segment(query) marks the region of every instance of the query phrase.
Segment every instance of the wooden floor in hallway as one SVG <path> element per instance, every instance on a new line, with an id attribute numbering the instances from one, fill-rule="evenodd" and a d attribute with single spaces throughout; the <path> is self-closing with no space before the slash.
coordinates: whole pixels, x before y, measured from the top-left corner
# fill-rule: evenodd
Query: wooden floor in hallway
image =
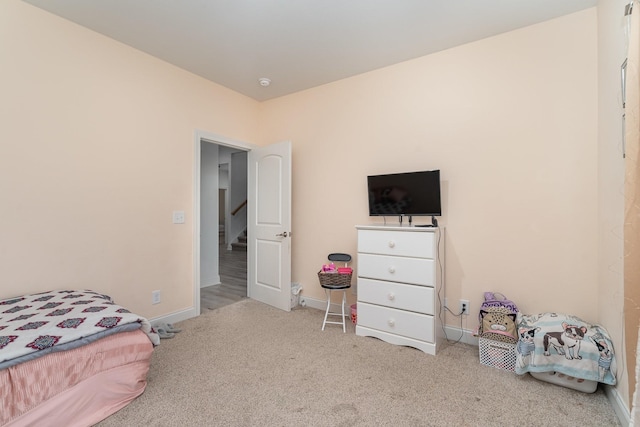
<path id="1" fill-rule="evenodd" d="M 220 256 L 219 261 L 221 284 L 201 288 L 200 293 L 200 312 L 204 313 L 247 298 L 247 252 L 240 250 L 227 250 L 225 245 L 220 245 L 219 252 Z"/>

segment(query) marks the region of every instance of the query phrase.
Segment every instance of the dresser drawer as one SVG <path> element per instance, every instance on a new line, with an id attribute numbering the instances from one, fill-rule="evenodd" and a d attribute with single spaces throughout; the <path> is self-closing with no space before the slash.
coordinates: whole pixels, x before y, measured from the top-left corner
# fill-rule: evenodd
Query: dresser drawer
<path id="1" fill-rule="evenodd" d="M 358 252 L 387 255 L 406 256 L 421 258 L 434 258 L 434 232 L 420 232 L 398 231 L 376 230 L 368 230 L 364 229 L 358 231 Z"/>
<path id="2" fill-rule="evenodd" d="M 364 302 L 373 304 L 386 306 L 392 308 L 411 311 L 426 314 L 434 314 L 434 289 L 430 287 L 401 284 L 362 278 L 358 280 L 358 302 Z"/>
<path id="3" fill-rule="evenodd" d="M 412 258 L 388 256 L 358 253 L 358 278 L 362 277 L 387 281 L 407 283 L 425 286 L 434 286 L 435 276 L 435 265 L 434 260 L 419 258 Z"/>
<path id="4" fill-rule="evenodd" d="M 432 316 L 364 303 L 358 303 L 358 325 L 374 329 L 393 334 L 428 342 L 434 342 L 434 317 Z"/>

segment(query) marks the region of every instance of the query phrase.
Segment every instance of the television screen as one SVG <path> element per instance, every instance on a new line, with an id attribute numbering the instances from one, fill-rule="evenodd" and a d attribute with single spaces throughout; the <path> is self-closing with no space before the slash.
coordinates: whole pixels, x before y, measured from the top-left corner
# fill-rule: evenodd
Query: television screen
<path id="1" fill-rule="evenodd" d="M 440 179 L 440 170 L 426 171 L 368 176 L 369 216 L 441 216 Z"/>

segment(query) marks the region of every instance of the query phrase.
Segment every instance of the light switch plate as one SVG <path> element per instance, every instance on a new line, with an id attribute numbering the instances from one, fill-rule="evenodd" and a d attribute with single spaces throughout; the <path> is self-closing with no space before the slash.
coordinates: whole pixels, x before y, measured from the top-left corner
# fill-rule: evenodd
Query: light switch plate
<path id="1" fill-rule="evenodd" d="M 176 224 L 184 224 L 185 222 L 185 212 L 183 211 L 174 211 L 173 214 L 173 223 Z"/>

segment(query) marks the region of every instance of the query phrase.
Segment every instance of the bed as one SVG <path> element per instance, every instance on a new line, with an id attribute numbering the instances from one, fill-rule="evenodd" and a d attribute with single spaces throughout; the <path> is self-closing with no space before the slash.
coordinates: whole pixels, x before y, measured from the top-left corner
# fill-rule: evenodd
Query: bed
<path id="1" fill-rule="evenodd" d="M 0 400 L 2 407 L 0 414 L 0 426 L 62 425 L 67 426 L 90 426 L 102 420 L 126 405 L 142 393 L 146 386 L 146 377 L 154 347 L 159 344 L 159 338 L 147 320 L 114 303 L 111 297 L 89 290 L 55 290 L 41 293 L 0 300 Z"/>
<path id="2" fill-rule="evenodd" d="M 516 374 L 530 374 L 537 379 L 585 392 L 595 392 L 598 383 L 616 385 L 616 364 L 614 350 L 609 334 L 602 326 L 590 324 L 573 315 L 554 313 L 542 313 L 534 315 L 525 315 L 519 314 L 517 322 L 519 339 L 516 345 Z"/>

